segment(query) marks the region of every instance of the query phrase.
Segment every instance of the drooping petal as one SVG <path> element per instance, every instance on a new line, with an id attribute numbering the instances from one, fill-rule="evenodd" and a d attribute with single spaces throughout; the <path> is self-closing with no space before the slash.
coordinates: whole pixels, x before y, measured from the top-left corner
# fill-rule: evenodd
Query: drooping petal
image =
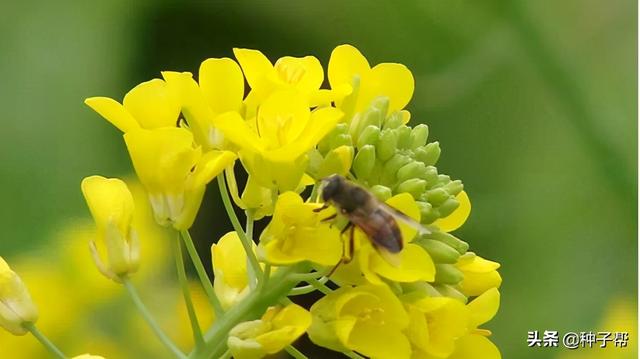
<path id="1" fill-rule="evenodd" d="M 457 229 L 463 225 L 469 217 L 471 210 L 471 204 L 468 196 L 466 192 L 462 190 L 456 197 L 459 203 L 459 207 L 455 210 L 449 216 L 436 220 L 433 224 L 439 227 L 441 231 L 446 232 L 451 232 Z"/>
<path id="2" fill-rule="evenodd" d="M 369 266 L 370 270 L 383 277 L 399 282 L 408 282 L 423 281 L 432 282 L 435 277 L 435 266 L 429 254 L 421 247 L 417 245 L 409 243 L 400 253 L 400 261 L 398 267 L 389 263 L 374 251 L 369 251 Z M 367 246 L 364 246 L 361 250 L 365 256 Z M 367 269 L 363 268 L 363 272 L 367 275 Z"/>
<path id="3" fill-rule="evenodd" d="M 238 111 L 241 107 L 244 94 L 244 80 L 241 68 L 235 61 L 229 58 L 210 58 L 201 63 L 199 74 L 199 83 L 206 100 L 213 111 L 218 114 L 229 111 Z"/>
<path id="4" fill-rule="evenodd" d="M 124 98 L 123 104 L 127 111 L 133 115 L 143 128 L 149 129 L 175 126 L 180 110 L 180 104 L 179 95 L 170 89 L 165 81 L 158 79 L 154 79 L 139 84 L 127 93 Z"/>
<path id="5" fill-rule="evenodd" d="M 370 69 L 369 63 L 359 50 L 350 45 L 340 45 L 333 50 L 329 61 L 328 70 L 328 76 L 330 85 L 334 89 L 339 86 L 345 84 L 351 85 L 355 75 L 359 75 L 361 76 Z"/>
<path id="6" fill-rule="evenodd" d="M 108 121 L 121 131 L 125 133 L 132 130 L 140 128 L 140 126 L 134 117 L 119 103 L 111 98 L 103 97 L 93 97 L 85 99 L 85 104 L 90 107 Z"/>
<path id="7" fill-rule="evenodd" d="M 273 66 L 267 57 L 258 50 L 235 48 L 233 50 L 235 56 L 238 61 L 251 88 L 254 88 L 260 85 L 260 83 L 269 72 L 273 71 Z"/>

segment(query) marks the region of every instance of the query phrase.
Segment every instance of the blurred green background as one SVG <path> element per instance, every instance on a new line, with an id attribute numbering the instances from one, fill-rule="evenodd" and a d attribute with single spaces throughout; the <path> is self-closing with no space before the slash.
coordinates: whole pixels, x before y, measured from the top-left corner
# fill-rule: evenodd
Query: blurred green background
<path id="1" fill-rule="evenodd" d="M 463 181 L 473 203 L 472 217 L 458 233 L 478 254 L 502 263 L 502 308 L 489 327 L 505 358 L 554 358 L 560 349 L 528 349 L 526 339 L 528 330 L 595 331 L 607 308 L 619 298 L 637 301 L 637 4 L 632 1 L 612 0 L 460 1 L 456 0 L 378 1 L 209 1 L 59 1 L 4 2 L 0 7 L 0 102 L 4 119 L 0 137 L 1 229 L 0 254 L 10 261 L 21 253 L 40 253 L 70 219 L 88 216 L 79 188 L 80 179 L 88 175 L 125 176 L 132 172 L 119 132 L 81 103 L 85 97 L 101 95 L 120 99 L 133 85 L 157 76 L 161 70 L 196 71 L 203 58 L 231 56 L 233 47 L 259 48 L 273 60 L 284 55 L 316 55 L 326 67 L 332 47 L 348 42 L 359 48 L 372 63 L 399 62 L 409 66 L 416 79 L 416 91 L 409 107 L 413 123 L 426 122 L 443 149 L 439 170 Z M 199 218 L 195 234 L 205 252 L 215 237 L 209 232 L 225 233 L 227 222 L 213 223 L 217 204 L 210 194 L 206 215 Z"/>

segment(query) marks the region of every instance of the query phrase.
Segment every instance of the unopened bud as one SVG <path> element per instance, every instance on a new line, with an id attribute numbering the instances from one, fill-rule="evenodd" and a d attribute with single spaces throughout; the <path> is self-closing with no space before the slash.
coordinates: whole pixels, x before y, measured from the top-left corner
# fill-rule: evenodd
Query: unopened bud
<path id="1" fill-rule="evenodd" d="M 428 251 L 434 262 L 438 263 L 455 264 L 460 257 L 460 253 L 454 249 L 450 246 L 442 242 L 422 237 L 415 240 L 414 243 L 418 244 Z"/>
<path id="2" fill-rule="evenodd" d="M 375 164 L 376 156 L 376 148 L 372 145 L 365 145 L 358 150 L 354 159 L 352 167 L 355 174 L 358 179 L 365 179 L 370 176 Z"/>
<path id="3" fill-rule="evenodd" d="M 367 145 L 374 145 L 378 142 L 380 135 L 380 128 L 372 125 L 370 125 L 363 129 L 359 136 L 357 142 L 358 150 Z"/>
<path id="4" fill-rule="evenodd" d="M 448 233 L 437 231 L 435 231 L 429 236 L 433 239 L 444 243 L 448 245 L 456 250 L 461 254 L 465 254 L 469 247 L 468 243 L 467 243 Z"/>
<path id="5" fill-rule="evenodd" d="M 339 174 L 344 176 L 349 170 L 353 161 L 354 148 L 350 146 L 344 145 L 331 150 L 326 156 L 319 167 L 318 176 L 320 179 L 333 174 Z"/>
<path id="6" fill-rule="evenodd" d="M 461 302 L 466 304 L 468 300 L 468 299 L 463 293 L 456 289 L 452 286 L 445 284 L 437 284 L 439 285 L 434 285 L 434 287 L 441 295 L 461 301 Z"/>
<path id="7" fill-rule="evenodd" d="M 456 284 L 463 280 L 464 276 L 462 272 L 455 265 L 451 264 L 435 264 L 436 270 L 435 280 L 437 283 L 450 284 Z"/>
<path id="8" fill-rule="evenodd" d="M 387 129 L 380 132 L 380 139 L 376 147 L 377 151 L 377 157 L 382 161 L 386 161 L 390 159 L 395 153 L 397 148 L 398 142 L 397 134 L 392 130 Z"/>
<path id="9" fill-rule="evenodd" d="M 428 138 L 429 133 L 429 129 L 427 125 L 423 124 L 416 125 L 411 131 L 411 137 L 410 135 L 411 141 L 410 148 L 415 149 L 419 147 L 425 146 Z"/>
<path id="10" fill-rule="evenodd" d="M 438 208 L 441 217 L 443 218 L 448 216 L 456 210 L 459 206 L 460 205 L 458 201 L 455 197 L 451 196 L 441 204 Z"/>
<path id="11" fill-rule="evenodd" d="M 441 148 L 440 150 L 439 142 L 432 142 L 423 147 L 419 147 L 414 151 L 417 159 L 421 161 L 427 165 L 435 165 L 437 162 L 441 153 Z"/>
<path id="12" fill-rule="evenodd" d="M 397 144 L 398 142 L 398 148 L 404 149 L 408 149 L 411 148 L 411 128 L 407 126 L 402 126 L 394 130 L 397 134 L 398 139 Z"/>
<path id="13" fill-rule="evenodd" d="M 427 199 L 432 205 L 437 206 L 441 205 L 443 202 L 447 200 L 450 196 L 448 192 L 442 188 L 436 188 L 426 192 Z"/>
<path id="14" fill-rule="evenodd" d="M 386 118 L 384 122 L 383 129 L 394 129 L 399 127 L 403 125 L 404 124 L 404 120 L 403 115 L 401 112 L 397 111 L 392 113 Z"/>
<path id="15" fill-rule="evenodd" d="M 391 189 L 385 186 L 379 185 L 375 185 L 370 188 L 371 192 L 376 196 L 378 200 L 383 201 L 385 201 L 391 197 L 392 197 L 392 193 Z"/>
<path id="16" fill-rule="evenodd" d="M 37 322 L 38 317 L 38 312 L 25 285 L 21 279 L 8 265 L 1 256 L 0 259 L 0 326 L 15 335 L 23 335 L 27 333 L 24 324 Z"/>
<path id="17" fill-rule="evenodd" d="M 415 161 L 407 164 L 400 168 L 397 173 L 397 177 L 398 181 L 403 181 L 411 179 L 419 178 L 423 178 L 426 172 L 426 166 L 421 162 Z"/>
<path id="18" fill-rule="evenodd" d="M 380 176 L 380 183 L 387 185 L 393 185 L 396 181 L 396 174 L 399 169 L 406 164 L 412 161 L 410 157 L 400 154 L 396 154 L 384 164 L 384 168 L 383 172 Z"/>
<path id="19" fill-rule="evenodd" d="M 456 180 L 448 183 L 443 187 L 450 195 L 455 196 L 459 194 L 463 189 L 464 187 L 461 181 L 460 180 Z"/>
<path id="20" fill-rule="evenodd" d="M 426 186 L 426 181 L 418 178 L 413 178 L 403 182 L 398 185 L 396 190 L 398 193 L 402 193 L 406 192 L 411 194 L 415 198 L 419 197 L 425 190 Z"/>

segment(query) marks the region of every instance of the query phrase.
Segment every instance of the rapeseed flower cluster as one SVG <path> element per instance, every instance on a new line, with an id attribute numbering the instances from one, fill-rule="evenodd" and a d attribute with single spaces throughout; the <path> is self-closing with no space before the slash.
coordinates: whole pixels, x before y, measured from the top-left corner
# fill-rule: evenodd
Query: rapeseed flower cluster
<path id="1" fill-rule="evenodd" d="M 305 332 L 314 344 L 357 358 L 501 358 L 483 325 L 494 317 L 500 304 L 498 264 L 468 251 L 469 245 L 452 234 L 468 217 L 472 206 L 461 182 L 439 173 L 435 166 L 442 150 L 437 142 L 428 142 L 428 125 L 409 126 L 410 114 L 405 108 L 414 94 L 414 75 L 402 64 L 392 63 L 371 64 L 354 46 L 340 45 L 332 51 L 327 73 L 329 88 L 322 88 L 326 76 L 321 63 L 314 56 L 279 58 L 274 64 L 258 50 L 234 49 L 235 58 L 208 59 L 203 62 L 196 78 L 189 72 L 164 71 L 161 76 L 134 87 L 121 102 L 105 97 L 88 98 L 85 103 L 121 131 L 138 179 L 143 186 L 156 223 L 170 235 L 141 239 L 145 232 L 133 220 L 139 207 L 124 181 L 95 175 L 83 179 L 81 188 L 96 225 L 96 236 L 89 241 L 93 260 L 101 275 L 121 285 L 165 349 L 176 358 L 261 358 L 284 350 L 298 358 L 306 357 L 293 345 Z M 171 246 L 194 345 L 189 354 L 165 331 L 141 299 L 132 281 L 147 258 L 139 243 L 151 240 L 167 242 Z M 323 178 L 339 175 L 370 193 L 367 204 L 403 213 L 389 218 L 401 245 L 397 254 L 384 251 L 370 239 L 379 223 L 367 224 L 366 216 L 357 222 L 345 211 L 322 202 Z M 56 356 L 66 357 L 36 329 L 37 309 L 20 278 L 2 260 L 0 268 L 0 325 L 17 336 L 31 330 Z M 233 230 L 220 238 L 211 246 L 212 282 L 189 234 L 209 183 L 215 179 Z M 196 310 L 194 290 L 187 277 L 182 251 L 186 250 L 215 319 L 203 330 L 203 312 Z M 295 303 L 296 296 L 318 291 L 323 296 L 307 309 Z M 266 229 L 254 234 L 254 220 L 268 218 Z M 244 210 L 246 222 L 243 226 L 236 214 L 234 205 Z M 248 178 L 240 184 L 235 177 L 240 169 Z"/>

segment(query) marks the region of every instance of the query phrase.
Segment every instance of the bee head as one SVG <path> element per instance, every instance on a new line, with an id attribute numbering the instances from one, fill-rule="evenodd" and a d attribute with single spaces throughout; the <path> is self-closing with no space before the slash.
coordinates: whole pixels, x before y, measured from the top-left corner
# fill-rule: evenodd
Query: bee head
<path id="1" fill-rule="evenodd" d="M 322 198 L 324 202 L 330 201 L 342 190 L 344 183 L 344 178 L 339 175 L 332 175 L 327 177 L 322 180 Z"/>

